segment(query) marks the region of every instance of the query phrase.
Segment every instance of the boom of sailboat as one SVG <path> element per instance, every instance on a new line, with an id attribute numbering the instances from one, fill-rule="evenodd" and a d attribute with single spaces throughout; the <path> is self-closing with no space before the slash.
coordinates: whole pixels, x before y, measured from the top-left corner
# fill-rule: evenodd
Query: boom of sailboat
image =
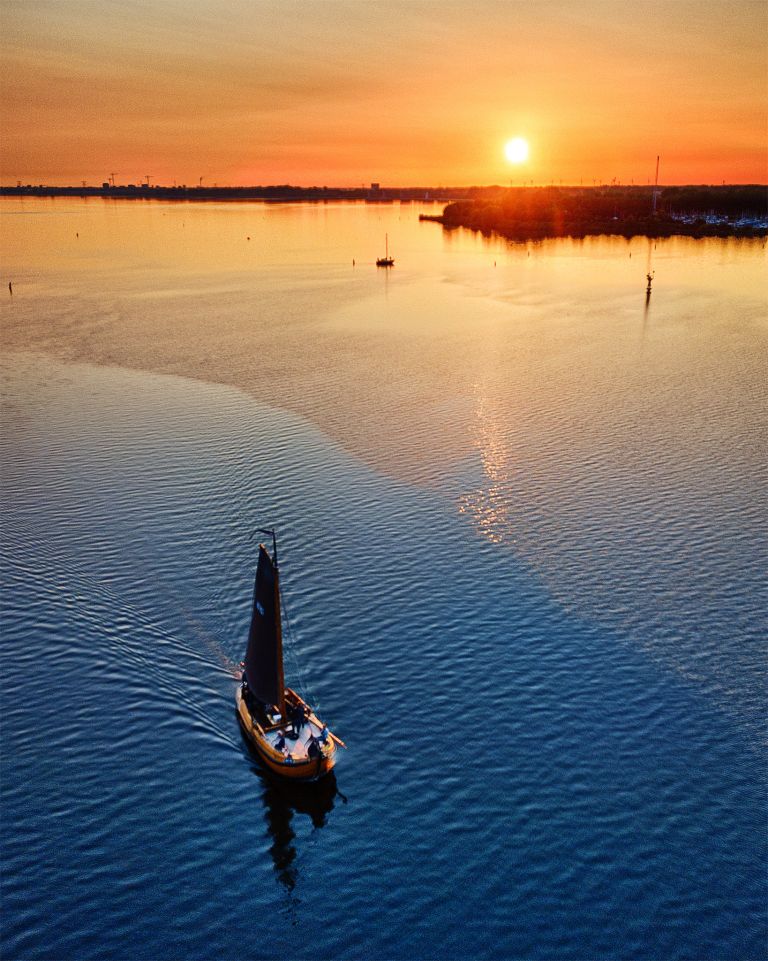
<path id="1" fill-rule="evenodd" d="M 278 775 L 295 780 L 314 781 L 329 773 L 336 763 L 337 748 L 346 746 L 317 716 L 311 706 L 297 693 L 285 685 L 283 659 L 282 621 L 276 536 L 274 531 L 264 531 L 272 536 L 272 556 L 263 544 L 259 545 L 251 621 L 241 683 L 236 692 L 236 706 L 239 719 L 246 735 L 267 768 Z"/>

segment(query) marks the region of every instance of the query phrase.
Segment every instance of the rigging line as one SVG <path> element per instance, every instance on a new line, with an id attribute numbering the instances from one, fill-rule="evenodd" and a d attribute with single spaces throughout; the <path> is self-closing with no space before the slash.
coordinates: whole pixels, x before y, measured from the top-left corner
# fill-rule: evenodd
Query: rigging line
<path id="1" fill-rule="evenodd" d="M 295 637 L 290 621 L 283 596 L 281 591 L 280 596 L 280 604 L 287 629 L 289 640 L 288 649 L 290 653 L 302 695 L 315 710 L 319 709 L 312 694 L 309 690 L 304 679 L 296 650 Z"/>
<path id="2" fill-rule="evenodd" d="M 289 619 L 285 602 L 281 593 L 280 599 L 281 607 L 285 624 L 287 629 L 286 633 L 288 637 L 288 648 L 302 695 L 311 702 L 311 698 L 306 686 L 296 650 L 295 636 Z"/>

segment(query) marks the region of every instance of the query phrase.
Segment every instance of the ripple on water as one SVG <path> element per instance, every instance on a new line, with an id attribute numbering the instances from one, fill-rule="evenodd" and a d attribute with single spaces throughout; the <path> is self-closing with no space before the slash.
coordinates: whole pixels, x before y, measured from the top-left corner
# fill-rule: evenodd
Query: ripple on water
<path id="1" fill-rule="evenodd" d="M 236 392 L 173 379 L 17 362 L 6 378 L 17 398 L 33 392 L 43 413 L 8 425 L 3 462 L 3 769 L 4 955 L 21 958 L 210 956 L 439 957 L 759 957 L 765 935 L 762 822 L 765 776 L 739 720 L 721 712 L 699 685 L 663 668 L 633 639 L 662 613 L 634 611 L 620 591 L 596 618 L 584 618 L 581 602 L 566 609 L 538 566 L 520 563 L 526 552 L 477 534 L 448 496 L 377 476 L 296 419 L 258 406 Z M 273 785 L 258 771 L 240 737 L 233 711 L 234 677 L 248 626 L 254 545 L 251 527 L 278 524 L 291 629 L 310 686 L 328 718 L 350 746 L 326 795 L 303 794 Z M 574 534 L 562 561 L 587 586 L 595 548 L 580 554 Z M 558 506 L 558 518 L 582 520 L 601 504 L 597 486 L 585 502 Z M 543 489 L 528 480 L 531 500 L 546 517 Z M 460 736 L 438 720 L 460 718 Z M 731 667 L 748 675 L 750 659 Z"/>

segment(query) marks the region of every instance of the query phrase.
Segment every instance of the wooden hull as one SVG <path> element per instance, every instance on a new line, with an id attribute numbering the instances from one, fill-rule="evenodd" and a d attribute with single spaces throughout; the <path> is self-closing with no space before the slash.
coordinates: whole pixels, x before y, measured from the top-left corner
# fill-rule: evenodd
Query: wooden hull
<path id="1" fill-rule="evenodd" d="M 236 705 L 239 720 L 249 740 L 263 764 L 271 771 L 281 777 L 294 781 L 314 781 L 323 777 L 335 767 L 337 750 L 334 740 L 331 736 L 323 746 L 319 756 L 313 758 L 302 756 L 296 752 L 280 751 L 272 744 L 263 727 L 251 713 L 239 687 L 236 694 Z M 321 729 L 324 725 L 308 710 L 309 720 Z M 288 691 L 293 700 L 305 703 L 292 691 Z M 285 742 L 290 747 L 290 740 Z"/>

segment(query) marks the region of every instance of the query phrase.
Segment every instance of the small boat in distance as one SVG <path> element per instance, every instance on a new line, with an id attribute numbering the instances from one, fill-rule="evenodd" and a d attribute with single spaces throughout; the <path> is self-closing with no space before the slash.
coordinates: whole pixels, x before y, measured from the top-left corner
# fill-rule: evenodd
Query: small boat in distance
<path id="1" fill-rule="evenodd" d="M 388 251 L 388 236 L 389 235 L 385 234 L 385 257 L 376 259 L 376 263 L 377 267 L 390 267 L 394 266 L 394 259 L 389 256 Z"/>
<path id="2" fill-rule="evenodd" d="M 293 780 L 314 781 L 328 773 L 335 766 L 337 746 L 345 747 L 342 741 L 333 734 L 315 714 L 311 707 L 293 690 L 284 685 L 281 607 L 275 531 L 262 531 L 272 536 L 273 552 L 271 557 L 264 545 L 260 544 L 255 582 L 252 617 L 241 683 L 236 692 L 236 705 L 239 720 L 250 742 L 267 768 L 279 775 Z"/>

